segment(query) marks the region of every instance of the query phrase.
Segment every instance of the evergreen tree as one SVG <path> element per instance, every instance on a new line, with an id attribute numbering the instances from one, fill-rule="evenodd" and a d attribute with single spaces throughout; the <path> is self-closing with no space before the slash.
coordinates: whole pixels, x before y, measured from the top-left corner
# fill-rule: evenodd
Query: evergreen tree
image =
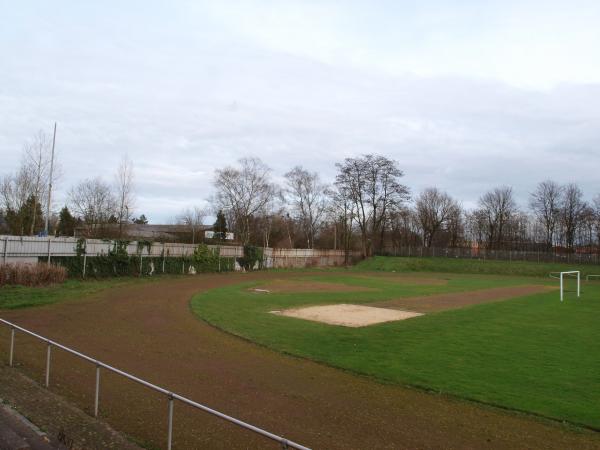
<path id="1" fill-rule="evenodd" d="M 227 224 L 225 216 L 222 210 L 219 210 L 216 217 L 216 221 L 213 226 L 213 230 L 215 234 L 216 239 L 224 240 L 226 236 L 227 231 Z"/>
<path id="2" fill-rule="evenodd" d="M 142 225 L 148 224 L 148 220 L 144 214 L 143 214 L 138 218 L 133 220 L 133 223 L 137 224 Z"/>
<path id="3" fill-rule="evenodd" d="M 22 205 L 20 209 L 16 211 L 9 208 L 6 212 L 5 219 L 10 233 L 16 235 L 24 235 L 28 232 L 32 230 L 34 235 L 44 229 L 44 218 L 42 212 L 42 208 L 40 203 L 36 201 L 34 196 L 29 196 L 26 202 Z"/>
<path id="4" fill-rule="evenodd" d="M 59 214 L 59 223 L 57 229 L 59 236 L 73 236 L 76 224 L 76 220 L 71 214 L 67 206 L 64 206 L 61 210 Z"/>
<path id="5" fill-rule="evenodd" d="M 6 234 L 9 232 L 8 227 L 8 225 L 6 221 L 6 216 L 4 211 L 2 210 L 0 210 L 0 234 Z"/>

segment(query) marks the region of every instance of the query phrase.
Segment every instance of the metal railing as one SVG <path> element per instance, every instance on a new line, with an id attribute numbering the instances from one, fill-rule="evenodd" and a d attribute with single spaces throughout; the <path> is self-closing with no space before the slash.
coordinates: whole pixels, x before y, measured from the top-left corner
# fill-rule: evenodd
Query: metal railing
<path id="1" fill-rule="evenodd" d="M 291 448 L 301 450 L 311 450 L 304 446 L 220 412 L 137 377 L 56 342 L 28 330 L 10 322 L 0 318 L 1 323 L 11 328 L 9 356 L 9 365 L 13 367 L 15 339 L 15 331 L 19 331 L 45 342 L 47 346 L 45 377 L 45 386 L 49 388 L 51 360 L 51 348 L 56 347 L 76 356 L 95 365 L 96 369 L 94 407 L 94 416 L 98 417 L 99 405 L 100 379 L 100 369 L 103 368 L 165 395 L 168 401 L 167 450 L 172 450 L 173 424 L 173 412 L 174 400 L 178 400 L 188 405 L 213 415 L 279 443 L 283 449 Z"/>

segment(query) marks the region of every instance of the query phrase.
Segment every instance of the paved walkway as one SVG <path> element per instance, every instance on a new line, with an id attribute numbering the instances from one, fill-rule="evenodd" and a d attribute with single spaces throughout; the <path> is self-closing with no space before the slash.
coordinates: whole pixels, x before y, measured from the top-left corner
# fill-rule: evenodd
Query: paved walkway
<path id="1" fill-rule="evenodd" d="M 55 450 L 59 446 L 51 444 L 49 438 L 26 419 L 12 408 L 3 404 L 0 408 L 0 450 Z"/>
<path id="2" fill-rule="evenodd" d="M 74 406 L 63 398 L 49 391 L 22 374 L 20 370 L 0 364 L 0 398 L 2 399 L 0 407 L 0 450 L 41 450 L 110 449 L 141 450 L 137 447 L 102 421 L 95 419 Z"/>

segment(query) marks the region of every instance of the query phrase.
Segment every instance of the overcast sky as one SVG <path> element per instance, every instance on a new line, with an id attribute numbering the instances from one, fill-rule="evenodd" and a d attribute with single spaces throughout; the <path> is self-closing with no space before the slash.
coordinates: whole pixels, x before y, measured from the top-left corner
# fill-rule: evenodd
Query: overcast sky
<path id="1" fill-rule="evenodd" d="M 50 133 L 54 122 L 58 121 L 57 153 L 63 174 L 57 185 L 55 209 L 66 203 L 68 189 L 82 178 L 100 176 L 111 183 L 119 161 L 125 153 L 134 161 L 139 213 L 145 213 L 153 223 L 170 222 L 185 207 L 202 204 L 211 195 L 213 171 L 246 156 L 260 156 L 279 177 L 296 164 L 319 172 L 326 182 L 335 178 L 335 162 L 365 153 L 379 153 L 397 160 L 413 193 L 435 184 L 472 207 L 484 191 L 498 185 L 512 185 L 522 206 L 537 182 L 548 178 L 579 183 L 589 199 L 600 191 L 600 1 L 397 1 L 272 1 L 158 2 L 0 1 L 0 177 L 17 169 L 23 143 L 41 128 Z"/>

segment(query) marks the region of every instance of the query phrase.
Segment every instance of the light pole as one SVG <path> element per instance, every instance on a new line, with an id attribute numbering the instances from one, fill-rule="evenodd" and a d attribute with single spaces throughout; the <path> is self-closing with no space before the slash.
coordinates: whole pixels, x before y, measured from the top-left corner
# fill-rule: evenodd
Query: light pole
<path id="1" fill-rule="evenodd" d="M 51 154 L 51 160 L 49 178 L 48 194 L 47 203 L 45 223 L 45 235 L 48 236 L 49 228 L 49 220 L 51 199 L 52 183 L 55 146 L 57 124 L 55 121 L 54 127 L 52 147 Z"/>

